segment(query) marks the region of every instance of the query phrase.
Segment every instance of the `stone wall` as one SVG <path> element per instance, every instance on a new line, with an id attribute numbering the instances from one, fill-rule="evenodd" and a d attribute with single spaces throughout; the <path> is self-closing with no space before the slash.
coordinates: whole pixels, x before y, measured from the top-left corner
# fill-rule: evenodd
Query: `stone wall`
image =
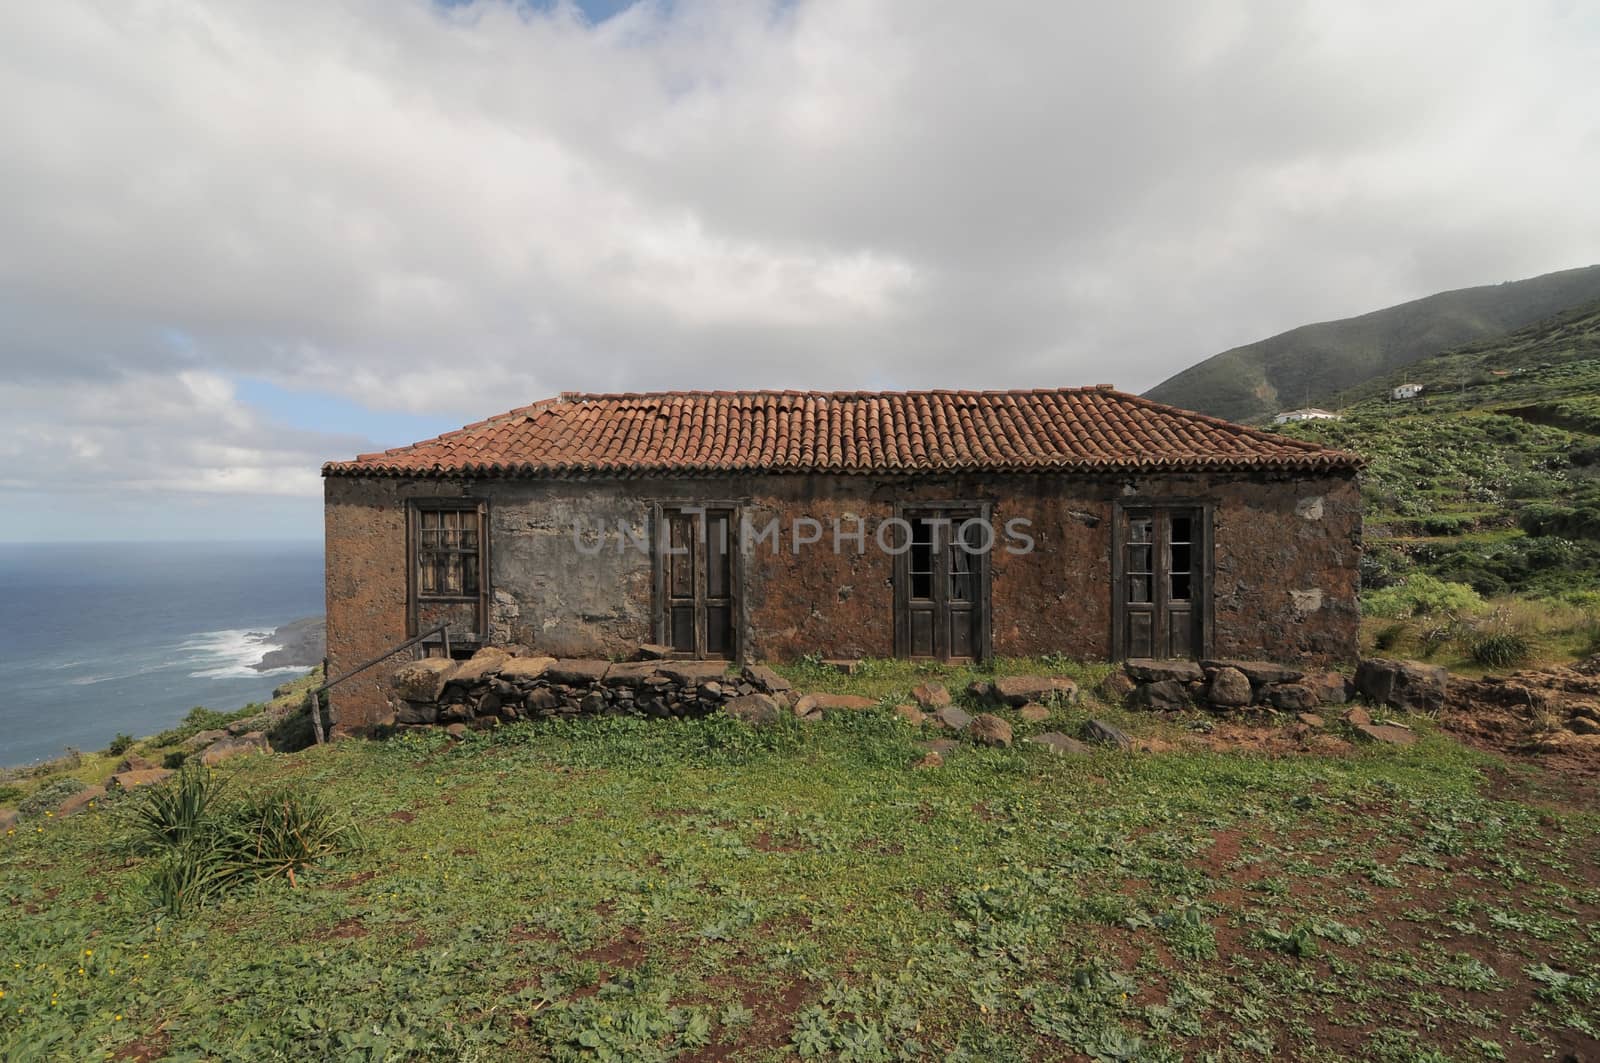
<path id="1" fill-rule="evenodd" d="M 473 498 L 488 502 L 491 605 L 486 625 L 489 644 L 517 644 L 551 657 L 619 657 L 653 639 L 652 560 L 626 540 L 649 535 L 652 506 L 732 501 L 754 527 L 776 516 L 786 529 L 778 550 L 743 540 L 736 557 L 744 593 L 737 634 L 743 661 L 784 660 L 810 653 L 847 658 L 893 655 L 893 559 L 872 545 L 877 529 L 901 505 L 958 500 L 991 503 L 994 525 L 1024 517 L 1035 546 L 1027 555 L 991 554 L 992 649 L 1001 657 L 1059 653 L 1078 658 L 1105 658 L 1112 647 L 1111 530 L 1116 504 L 1177 498 L 1209 501 L 1214 513 L 1213 653 L 1330 662 L 1354 659 L 1359 620 L 1357 563 L 1361 545 L 1360 498 L 1353 474 L 1315 478 L 1275 475 L 839 477 L 794 475 L 673 480 L 446 480 L 332 477 L 325 480 L 329 668 L 336 675 L 406 638 L 406 505 L 412 499 Z M 335 690 L 332 707 L 340 730 L 359 729 L 383 716 L 387 692 L 381 668 Z M 795 550 L 786 531 L 801 516 L 822 522 L 824 541 Z M 832 549 L 833 521 L 852 529 L 859 517 L 868 539 L 864 549 Z M 583 551 L 573 541 L 574 522 L 591 529 Z"/>
<path id="2" fill-rule="evenodd" d="M 730 674 L 728 662 L 647 660 L 617 663 L 599 659 L 560 659 L 489 647 L 463 663 L 432 657 L 401 665 L 388 674 L 387 712 L 375 723 L 395 727 L 439 725 L 481 728 L 515 720 L 584 715 L 633 715 L 652 718 L 697 718 L 718 710 L 753 694 L 775 696 L 787 704 L 792 693 L 789 683 L 766 668 L 751 665 Z"/>

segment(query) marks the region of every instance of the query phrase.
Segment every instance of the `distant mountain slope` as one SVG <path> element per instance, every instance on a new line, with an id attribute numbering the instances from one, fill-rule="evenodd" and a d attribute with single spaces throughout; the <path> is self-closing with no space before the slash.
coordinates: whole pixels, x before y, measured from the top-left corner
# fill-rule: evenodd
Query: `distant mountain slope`
<path id="1" fill-rule="evenodd" d="M 1428 404 L 1475 405 L 1491 400 L 1504 404 L 1519 398 L 1548 401 L 1573 392 L 1582 394 L 1593 388 L 1593 380 L 1586 374 L 1540 371 L 1600 358 L 1600 299 L 1504 334 L 1419 359 L 1344 392 L 1346 406 L 1383 397 L 1401 382 L 1422 383 Z M 1457 393 L 1471 393 L 1457 402 Z"/>
<path id="2" fill-rule="evenodd" d="M 1304 404 L 1337 405 L 1340 393 L 1427 356 L 1506 333 L 1600 298 L 1600 264 L 1513 282 L 1449 291 L 1349 319 L 1309 325 L 1216 355 L 1172 377 L 1145 393 L 1151 399 L 1239 421 L 1261 420 L 1279 410 Z"/>

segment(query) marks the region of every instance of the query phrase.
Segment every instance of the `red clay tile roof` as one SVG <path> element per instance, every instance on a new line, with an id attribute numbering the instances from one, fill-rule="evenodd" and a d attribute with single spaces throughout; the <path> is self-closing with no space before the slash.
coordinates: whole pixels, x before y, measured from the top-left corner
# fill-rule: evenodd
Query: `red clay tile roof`
<path id="1" fill-rule="evenodd" d="M 535 477 L 594 474 L 895 473 L 932 471 L 1177 470 L 1244 468 L 1325 469 L 1356 468 L 1361 460 L 1351 454 L 1193 413 L 1104 387 L 1017 391 L 839 392 L 673 392 L 638 394 L 563 394 L 416 444 L 324 465 L 326 476 L 415 476 L 448 475 Z"/>

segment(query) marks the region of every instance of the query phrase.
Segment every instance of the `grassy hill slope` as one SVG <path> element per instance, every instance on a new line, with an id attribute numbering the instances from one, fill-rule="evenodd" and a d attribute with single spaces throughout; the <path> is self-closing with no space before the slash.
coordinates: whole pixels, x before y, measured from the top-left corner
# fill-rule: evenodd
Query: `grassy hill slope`
<path id="1" fill-rule="evenodd" d="M 1259 420 L 1289 406 L 1335 404 L 1341 393 L 1435 353 L 1499 336 L 1600 298 L 1600 265 L 1552 273 L 1531 279 L 1446 292 L 1349 319 L 1307 325 L 1270 338 L 1218 354 L 1166 380 L 1145 394 L 1152 399 L 1236 420 Z"/>
<path id="2" fill-rule="evenodd" d="M 1600 642 L 1600 304 L 1512 334 L 1497 344 L 1480 344 L 1412 365 L 1406 375 L 1432 386 L 1458 380 L 1451 391 L 1428 391 L 1422 401 L 1401 404 L 1374 397 L 1345 408 L 1343 422 L 1309 422 L 1280 428 L 1285 434 L 1352 449 L 1369 459 L 1362 478 L 1367 520 L 1363 578 L 1369 637 L 1388 631 L 1389 648 L 1453 664 L 1469 655 L 1471 641 L 1497 629 L 1515 628 L 1535 642 L 1534 655 L 1556 658 L 1589 652 Z M 1445 593 L 1418 575 L 1470 587 L 1465 597 Z"/>

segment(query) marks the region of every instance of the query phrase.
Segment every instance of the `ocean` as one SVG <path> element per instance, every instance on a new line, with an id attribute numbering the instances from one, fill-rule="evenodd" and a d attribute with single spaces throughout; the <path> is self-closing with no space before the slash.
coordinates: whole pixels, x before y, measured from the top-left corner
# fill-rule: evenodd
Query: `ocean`
<path id="1" fill-rule="evenodd" d="M 141 737 L 174 725 L 195 705 L 229 711 L 268 697 L 275 686 L 304 669 L 292 668 L 263 673 L 250 669 L 273 645 L 267 636 L 280 624 L 324 612 L 321 542 L 232 542 L 224 543 L 114 543 L 0 544 L 0 766 L 11 766 L 59 755 L 67 748 L 102 750 L 119 731 Z"/>

